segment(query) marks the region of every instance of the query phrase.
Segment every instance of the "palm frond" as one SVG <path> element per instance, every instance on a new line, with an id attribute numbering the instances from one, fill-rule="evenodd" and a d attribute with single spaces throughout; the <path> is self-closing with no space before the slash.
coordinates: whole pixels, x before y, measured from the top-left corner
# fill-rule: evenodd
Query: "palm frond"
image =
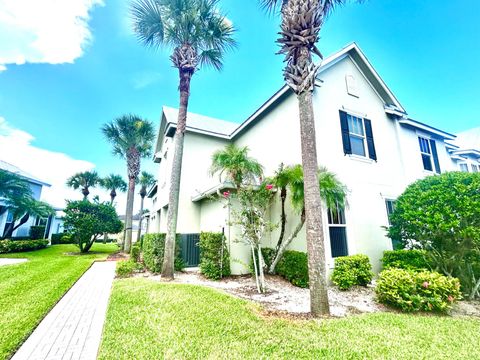
<path id="1" fill-rule="evenodd" d="M 130 10 L 133 23 L 133 29 L 139 41 L 147 47 L 158 48 L 164 43 L 164 23 L 163 23 L 161 6 L 159 2 L 155 0 L 136 0 L 131 3 Z"/>

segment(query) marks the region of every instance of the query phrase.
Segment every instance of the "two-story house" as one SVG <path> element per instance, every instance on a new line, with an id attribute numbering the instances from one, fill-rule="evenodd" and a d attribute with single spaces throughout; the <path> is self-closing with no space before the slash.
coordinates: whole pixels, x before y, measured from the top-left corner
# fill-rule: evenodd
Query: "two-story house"
<path id="1" fill-rule="evenodd" d="M 358 253 L 367 254 L 378 271 L 382 251 L 393 248 L 384 228 L 389 224 L 388 215 L 393 209 L 395 199 L 403 192 L 407 185 L 418 179 L 446 171 L 458 170 L 463 158 L 454 144 L 455 136 L 409 117 L 406 111 L 372 66 L 358 46 L 353 43 L 324 60 L 318 74 L 314 98 L 318 159 L 319 163 L 335 173 L 349 189 L 347 209 L 325 209 L 323 215 L 328 266 L 333 267 L 333 257 Z M 231 254 L 232 273 L 239 274 L 247 272 L 250 255 L 248 246 L 242 243 L 234 228 L 230 228 L 228 219 L 231 210 L 216 194 L 230 185 L 220 183 L 219 178 L 210 176 L 209 169 L 213 152 L 231 143 L 249 148 L 249 154 L 263 165 L 267 176 L 272 176 L 280 164 L 291 165 L 301 163 L 298 106 L 296 95 L 285 85 L 241 124 L 210 118 L 192 113 L 188 114 L 183 160 L 177 231 L 182 234 L 197 234 L 203 231 L 225 231 Z M 164 106 L 161 119 L 154 160 L 159 164 L 158 181 L 149 194 L 153 201 L 153 207 L 150 211 L 149 232 L 165 232 L 173 141 L 178 111 Z M 298 214 L 287 204 L 287 235 L 298 224 Z M 290 249 L 306 251 L 304 230 L 290 245 Z M 276 222 L 280 220 L 280 202 L 276 201 L 269 211 L 270 220 Z M 264 246 L 275 246 L 279 229 L 265 235 Z"/>

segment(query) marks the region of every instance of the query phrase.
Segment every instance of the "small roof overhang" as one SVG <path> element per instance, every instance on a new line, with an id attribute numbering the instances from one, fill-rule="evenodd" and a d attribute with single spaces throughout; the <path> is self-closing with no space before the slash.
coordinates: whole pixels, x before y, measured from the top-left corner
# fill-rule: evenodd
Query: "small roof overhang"
<path id="1" fill-rule="evenodd" d="M 399 120 L 400 124 L 422 130 L 437 136 L 445 140 L 453 140 L 457 137 L 455 135 L 451 134 L 433 127 L 410 118 L 403 118 Z"/>
<path id="2" fill-rule="evenodd" d="M 232 183 L 228 182 L 224 182 L 215 186 L 204 191 L 200 192 L 192 197 L 192 202 L 197 202 L 214 195 L 224 190 L 231 190 L 235 189 L 235 187 Z"/>
<path id="3" fill-rule="evenodd" d="M 152 186 L 147 192 L 147 197 L 150 198 L 151 198 L 157 194 L 158 187 L 158 183 L 156 181 L 154 185 L 152 185 Z"/>
<path id="4" fill-rule="evenodd" d="M 452 154 L 454 155 L 463 156 L 461 155 L 468 156 L 478 158 L 480 158 L 480 151 L 475 149 L 461 149 L 459 150 L 453 151 Z"/>

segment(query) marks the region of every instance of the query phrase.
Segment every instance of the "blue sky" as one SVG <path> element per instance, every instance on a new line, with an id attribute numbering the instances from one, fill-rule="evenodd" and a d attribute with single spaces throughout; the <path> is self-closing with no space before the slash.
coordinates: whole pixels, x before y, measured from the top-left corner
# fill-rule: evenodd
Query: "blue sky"
<path id="1" fill-rule="evenodd" d="M 125 173 L 123 162 L 110 156 L 110 147 L 104 140 L 99 129 L 102 124 L 124 113 L 136 113 L 158 124 L 162 105 L 178 106 L 178 76 L 168 60 L 169 50 L 154 52 L 139 45 L 130 29 L 126 1 L 72 0 L 78 7 L 38 15 L 39 21 L 51 23 L 50 30 L 65 35 L 64 42 L 45 47 L 42 54 L 28 52 L 29 40 L 37 35 L 34 30 L 25 30 L 25 24 L 14 25 L 16 19 L 6 19 L 1 13 L 11 0 L 0 0 L 0 51 L 0 67 L 5 64 L 6 70 L 0 72 L 0 116 L 3 120 L 3 134 L 14 131 L 30 134 L 29 146 L 67 155 L 72 159 L 94 164 L 100 173 Z M 451 132 L 457 132 L 479 125 L 475 112 L 478 107 L 480 76 L 478 61 L 480 54 L 480 2 L 475 0 L 450 1 L 442 0 L 371 0 L 361 4 L 350 4 L 337 10 L 328 20 L 323 30 L 319 46 L 325 56 L 353 41 L 357 42 L 377 70 L 413 118 Z M 255 0 L 222 0 L 221 5 L 237 28 L 238 49 L 226 55 L 224 70 L 220 73 L 206 69 L 196 74 L 192 82 L 190 111 L 240 123 L 281 86 L 282 57 L 274 54 L 278 49 L 274 42 L 278 28 L 278 19 L 264 13 Z M 63 11 L 74 17 L 76 10 L 82 16 L 84 29 L 91 32 L 91 39 L 81 44 L 74 35 L 70 40 L 68 24 L 57 21 Z M 34 0 L 17 0 L 18 6 L 32 4 Z M 21 54 L 28 63 L 14 65 Z M 34 168 L 25 163 L 18 163 L 19 167 Z M 155 167 L 149 163 L 147 167 L 154 172 Z M 67 54 L 55 54 L 63 49 Z"/>

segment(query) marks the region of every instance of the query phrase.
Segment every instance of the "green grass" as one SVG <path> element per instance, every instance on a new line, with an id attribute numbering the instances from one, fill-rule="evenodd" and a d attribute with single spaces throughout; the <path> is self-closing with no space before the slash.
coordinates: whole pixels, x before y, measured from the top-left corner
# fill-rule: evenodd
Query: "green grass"
<path id="1" fill-rule="evenodd" d="M 99 359 L 280 359 L 480 359 L 480 349 L 478 342 L 480 331 L 480 320 L 469 318 L 462 319 L 436 316 L 408 315 L 392 313 L 361 315 L 340 319 L 308 320 L 286 320 L 260 317 L 253 304 L 204 287 L 184 285 L 164 284 L 143 279 L 124 279 L 115 281 L 108 312 Z"/>
<path id="2" fill-rule="evenodd" d="M 25 263 L 0 267 L 0 359 L 8 358 L 28 336 L 42 319 L 63 295 L 89 267 L 95 259 L 103 259 L 117 249 L 116 245 L 95 244 L 92 249 L 97 254 L 75 255 L 66 255 L 67 252 L 78 252 L 78 248 L 73 245 L 56 245 L 37 251 L 21 253 L 4 254 L 0 257 L 17 258 L 26 258 L 30 261 Z"/>

